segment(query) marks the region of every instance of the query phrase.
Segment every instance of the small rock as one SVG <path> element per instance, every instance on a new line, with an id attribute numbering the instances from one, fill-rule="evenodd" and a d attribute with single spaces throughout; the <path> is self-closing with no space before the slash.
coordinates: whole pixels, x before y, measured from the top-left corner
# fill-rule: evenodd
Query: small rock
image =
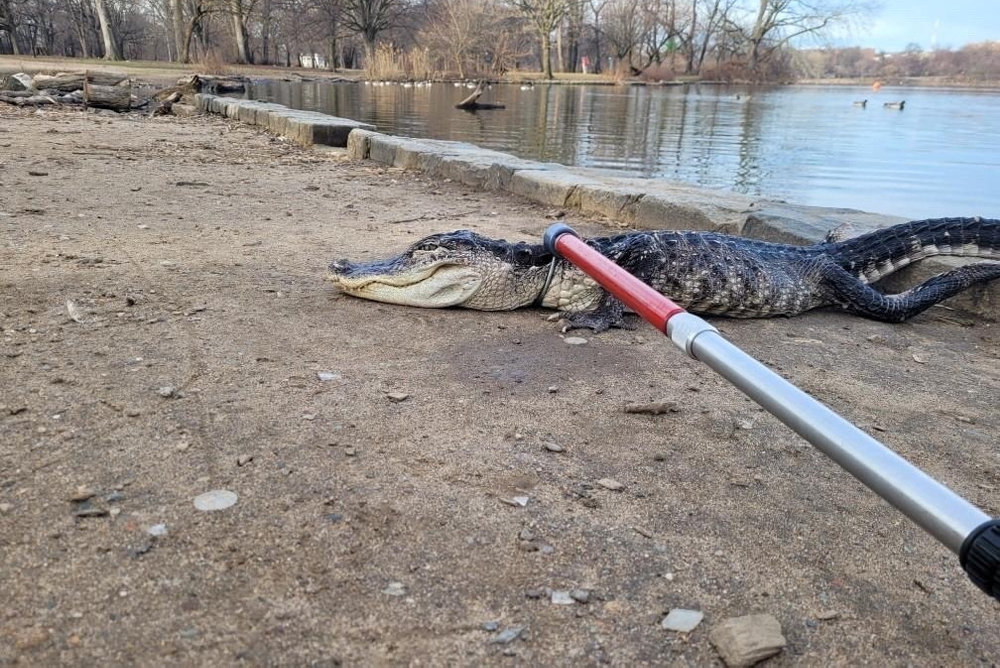
<path id="1" fill-rule="evenodd" d="M 676 402 L 670 401 L 655 402 L 642 404 L 626 404 L 623 410 L 625 413 L 634 414 L 642 414 L 657 415 L 680 412 L 680 408 Z"/>
<path id="2" fill-rule="evenodd" d="M 307 421 L 311 421 L 315 420 L 316 416 L 315 414 L 307 413 L 303 413 L 301 416 L 302 419 Z"/>
<path id="3" fill-rule="evenodd" d="M 696 610 L 682 609 L 676 608 L 671 610 L 661 622 L 661 627 L 667 630 L 684 633 L 689 633 L 695 629 L 701 622 L 704 618 L 704 614 Z"/>
<path id="4" fill-rule="evenodd" d="M 254 460 L 254 456 L 249 454 L 245 454 L 237 457 L 236 464 L 240 467 L 245 466 Z"/>
<path id="5" fill-rule="evenodd" d="M 164 398 L 173 398 L 176 394 L 176 388 L 169 386 L 161 386 L 157 391 L 160 396 Z"/>
<path id="6" fill-rule="evenodd" d="M 406 594 L 405 584 L 397 581 L 389 583 L 382 591 L 382 593 L 392 596 L 402 596 Z"/>
<path id="7" fill-rule="evenodd" d="M 547 442 L 543 444 L 546 451 L 558 453 L 564 452 L 565 448 L 561 445 L 557 443 L 553 442 Z"/>
<path id="8" fill-rule="evenodd" d="M 574 604 L 574 600 L 569 591 L 563 590 L 552 590 L 550 599 L 552 604 L 559 605 L 570 605 Z"/>
<path id="9" fill-rule="evenodd" d="M 508 628 L 492 637 L 489 642 L 492 644 L 506 644 L 511 642 L 520 637 L 525 627 L 521 626 L 517 626 Z"/>
<path id="10" fill-rule="evenodd" d="M 583 589 L 574 589 L 569 592 L 572 599 L 578 603 L 585 604 L 589 602 L 589 598 L 590 594 L 589 590 Z"/>
<path id="11" fill-rule="evenodd" d="M 597 481 L 598 485 L 612 491 L 620 491 L 624 489 L 624 485 L 620 482 L 615 479 L 611 478 L 603 478 Z"/>
<path id="12" fill-rule="evenodd" d="M 338 372 L 323 371 L 319 371 L 317 374 L 318 379 L 323 382 L 327 382 L 341 379 L 342 375 Z"/>
<path id="13" fill-rule="evenodd" d="M 832 610 L 825 610 L 817 613 L 816 618 L 821 621 L 828 621 L 833 620 L 838 618 L 840 614 L 838 611 Z"/>
<path id="14" fill-rule="evenodd" d="M 518 550 L 525 552 L 536 552 L 539 550 L 539 546 L 533 542 L 524 540 L 518 541 Z"/>
<path id="15" fill-rule="evenodd" d="M 484 623 L 482 628 L 486 631 L 491 632 L 495 632 L 499 627 L 499 622 L 495 621 L 488 621 Z"/>
<path id="16" fill-rule="evenodd" d="M 508 505 L 523 507 L 527 505 L 529 500 L 529 496 L 513 496 L 515 497 L 504 498 L 500 498 L 501 502 L 502 502 Z"/>
<path id="17" fill-rule="evenodd" d="M 527 527 L 522 529 L 519 533 L 519 539 L 526 541 L 530 541 L 535 540 L 536 534 Z"/>
<path id="18" fill-rule="evenodd" d="M 116 490 L 107 495 L 105 498 L 106 502 L 112 503 L 119 502 L 125 499 L 125 495 L 120 491 Z"/>
<path id="19" fill-rule="evenodd" d="M 356 449 L 353 447 L 346 447 L 344 451 L 345 456 L 353 457 L 357 454 Z"/>
<path id="20" fill-rule="evenodd" d="M 238 499 L 238 495 L 232 491 L 226 490 L 212 490 L 194 498 L 193 502 L 196 509 L 203 511 L 214 511 L 226 509 L 234 505 Z"/>
<path id="21" fill-rule="evenodd" d="M 399 403 L 404 401 L 408 399 L 410 395 L 408 393 L 400 392 L 389 392 L 385 395 L 391 402 L 395 403 Z"/>
<path id="22" fill-rule="evenodd" d="M 539 599 L 543 597 L 544 591 L 540 589 L 535 588 L 525 590 L 525 597 L 529 599 Z"/>
<path id="23" fill-rule="evenodd" d="M 12 504 L 4 502 L 5 503 L 0 503 L 0 514 L 5 514 L 12 510 L 13 506 Z"/>
<path id="24" fill-rule="evenodd" d="M 556 386 L 549 386 L 546 390 L 550 393 L 554 393 L 558 392 L 558 387 Z"/>
<path id="25" fill-rule="evenodd" d="M 88 500 L 96 495 L 96 491 L 85 486 L 78 486 L 69 498 L 70 501 L 79 503 Z"/>
<path id="26" fill-rule="evenodd" d="M 782 634 L 780 624 L 777 619 L 767 613 L 728 619 L 714 626 L 709 635 L 710 640 L 726 664 L 731 668 L 741 668 L 750 666 L 778 653 L 786 646 L 787 642 Z"/>
<path id="27" fill-rule="evenodd" d="M 175 447 L 176 451 L 183 452 L 189 449 L 190 443 L 186 441 L 183 441 L 178 443 Z"/>
<path id="28" fill-rule="evenodd" d="M 588 343 L 587 339 L 580 337 L 572 336 L 564 338 L 564 342 L 569 345 L 583 345 Z"/>
<path id="29" fill-rule="evenodd" d="M 158 523 L 149 527 L 146 532 L 151 536 L 156 537 L 160 537 L 168 535 L 168 530 L 166 524 L 162 523 Z"/>

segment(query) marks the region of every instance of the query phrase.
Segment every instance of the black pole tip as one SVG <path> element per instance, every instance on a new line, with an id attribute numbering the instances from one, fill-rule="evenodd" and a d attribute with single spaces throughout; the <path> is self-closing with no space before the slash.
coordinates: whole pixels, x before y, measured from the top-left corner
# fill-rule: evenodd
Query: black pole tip
<path id="1" fill-rule="evenodd" d="M 993 598 L 1000 599 L 1000 518 L 995 518 L 986 522 L 975 529 L 966 537 L 960 551 L 960 563 L 974 584 Z"/>
<path id="2" fill-rule="evenodd" d="M 570 226 L 563 223 L 557 223 L 548 227 L 544 234 L 543 241 L 545 247 L 548 252 L 557 255 L 555 244 L 556 239 L 563 234 L 567 233 L 577 237 L 578 235 Z"/>

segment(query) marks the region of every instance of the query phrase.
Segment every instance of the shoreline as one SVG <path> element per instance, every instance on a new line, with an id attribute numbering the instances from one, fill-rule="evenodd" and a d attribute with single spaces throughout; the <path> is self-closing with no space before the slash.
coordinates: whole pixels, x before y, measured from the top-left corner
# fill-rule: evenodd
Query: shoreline
<path id="1" fill-rule="evenodd" d="M 132 62 L 128 61 L 78 60 L 64 58 L 0 55 L 0 75 L 25 71 L 29 73 L 43 72 L 92 70 L 125 73 L 164 87 L 171 85 L 179 78 L 196 74 L 213 74 L 217 76 L 243 76 L 260 80 L 283 80 L 294 77 L 309 80 L 364 81 L 364 73 L 360 70 L 333 71 L 308 68 L 249 65 L 228 65 L 220 72 L 205 72 L 196 64 L 183 64 L 154 61 Z M 577 73 L 558 74 L 555 80 L 544 80 L 538 72 L 522 72 L 501 77 L 498 82 L 512 84 L 528 82 L 553 85 L 617 85 L 654 86 L 704 85 L 758 87 L 806 85 L 813 86 L 871 86 L 876 78 L 805 78 L 794 81 L 754 83 L 743 81 L 729 82 L 682 77 L 674 80 L 650 81 L 634 78 L 616 80 L 607 75 L 588 75 Z M 1000 91 L 1000 81 L 973 82 L 936 77 L 879 79 L 885 87 Z M 451 82 L 459 79 L 449 78 L 434 81 Z"/>

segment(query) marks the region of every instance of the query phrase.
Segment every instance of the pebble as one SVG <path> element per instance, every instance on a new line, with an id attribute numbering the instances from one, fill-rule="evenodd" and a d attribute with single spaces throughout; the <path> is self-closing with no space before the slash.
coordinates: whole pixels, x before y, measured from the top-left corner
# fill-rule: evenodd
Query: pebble
<path id="1" fill-rule="evenodd" d="M 544 594 L 544 590 L 535 588 L 525 590 L 525 597 L 529 599 L 540 599 Z"/>
<path id="2" fill-rule="evenodd" d="M 612 491 L 620 491 L 624 489 L 624 485 L 620 482 L 615 479 L 611 478 L 603 478 L 597 481 L 598 485 Z"/>
<path id="3" fill-rule="evenodd" d="M 246 454 L 238 456 L 236 462 L 238 467 L 242 467 L 248 464 L 253 461 L 254 457 L 253 455 Z"/>
<path id="4" fill-rule="evenodd" d="M 346 447 L 343 453 L 347 456 L 352 457 L 356 455 L 356 449 L 352 447 Z"/>
<path id="5" fill-rule="evenodd" d="M 520 637 L 525 628 L 522 625 L 508 628 L 492 637 L 489 642 L 492 644 L 506 644 L 511 642 Z"/>
<path id="6" fill-rule="evenodd" d="M 694 630 L 701 622 L 704 618 L 704 614 L 701 611 L 676 608 L 671 610 L 661 622 L 661 627 L 667 630 L 684 633 L 688 633 Z"/>
<path id="7" fill-rule="evenodd" d="M 408 393 L 400 392 L 389 392 L 385 395 L 391 402 L 395 403 L 399 403 L 404 401 L 408 399 L 410 395 Z"/>
<path id="8" fill-rule="evenodd" d="M 232 491 L 226 490 L 212 490 L 194 498 L 193 502 L 196 509 L 203 511 L 214 511 L 226 509 L 234 505 L 238 499 L 238 495 Z"/>
<path id="9" fill-rule="evenodd" d="M 116 490 L 108 494 L 105 498 L 106 502 L 112 503 L 121 501 L 125 499 L 125 495 L 120 491 Z"/>
<path id="10" fill-rule="evenodd" d="M 82 502 L 88 500 L 96 495 L 96 491 L 85 486 L 78 486 L 69 498 L 70 501 L 75 502 Z"/>
<path id="11" fill-rule="evenodd" d="M 588 343 L 587 339 L 580 337 L 572 336 L 564 338 L 564 342 L 569 345 L 583 345 Z"/>
<path id="12" fill-rule="evenodd" d="M 558 387 L 556 386 L 549 386 L 546 390 L 550 393 L 557 393 L 558 391 Z"/>
<path id="13" fill-rule="evenodd" d="M 390 582 L 386 588 L 382 590 L 382 593 L 392 596 L 402 596 L 406 594 L 405 584 L 397 581 Z"/>
<path id="14" fill-rule="evenodd" d="M 5 503 L 0 503 L 0 514 L 5 514 L 12 510 L 13 506 L 12 504 L 4 502 Z"/>
<path id="15" fill-rule="evenodd" d="M 183 441 L 178 443 L 175 447 L 178 452 L 183 452 L 189 449 L 190 443 L 186 441 Z"/>
<path id="16" fill-rule="evenodd" d="M 169 386 L 161 386 L 157 391 L 160 396 L 164 398 L 173 398 L 176 394 L 176 388 Z"/>
<path id="17" fill-rule="evenodd" d="M 508 498 L 501 498 L 500 500 L 504 503 L 508 505 L 524 507 L 528 504 L 529 498 L 528 496 L 515 496 Z"/>
<path id="18" fill-rule="evenodd" d="M 323 382 L 327 382 L 341 379 L 342 375 L 338 372 L 323 371 L 319 371 L 317 374 L 318 379 Z"/>
<path id="19" fill-rule="evenodd" d="M 168 535 L 168 530 L 166 524 L 162 523 L 158 523 L 151 526 L 147 529 L 147 533 L 151 536 L 156 537 L 160 537 Z"/>
<path id="20" fill-rule="evenodd" d="M 564 452 L 565 448 L 561 445 L 557 443 L 553 442 L 545 442 L 544 445 L 545 450 L 552 452 L 559 453 Z"/>
<path id="21" fill-rule="evenodd" d="M 709 635 L 709 639 L 729 668 L 740 668 L 750 666 L 778 653 L 786 646 L 787 642 L 782 633 L 780 624 L 776 618 L 767 613 L 727 619 L 713 627 Z"/>
<path id="22" fill-rule="evenodd" d="M 499 622 L 495 621 L 488 621 L 484 623 L 482 628 L 486 631 L 491 632 L 495 632 L 499 627 Z"/>
<path id="23" fill-rule="evenodd" d="M 553 590 L 550 599 L 552 604 L 559 605 L 571 605 L 575 602 L 570 592 L 565 590 Z"/>
<path id="24" fill-rule="evenodd" d="M 570 595 L 574 601 L 579 602 L 577 603 L 585 604 L 589 602 L 590 593 L 589 590 L 583 589 L 574 589 L 570 591 Z"/>

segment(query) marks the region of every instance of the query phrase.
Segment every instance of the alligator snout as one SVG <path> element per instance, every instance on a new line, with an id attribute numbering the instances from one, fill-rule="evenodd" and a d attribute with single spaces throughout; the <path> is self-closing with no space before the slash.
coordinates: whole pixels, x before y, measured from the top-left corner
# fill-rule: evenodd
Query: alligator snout
<path id="1" fill-rule="evenodd" d="M 349 259 L 340 259 L 334 261 L 329 264 L 328 268 L 330 272 L 339 275 L 347 275 L 354 269 L 354 265 Z"/>

